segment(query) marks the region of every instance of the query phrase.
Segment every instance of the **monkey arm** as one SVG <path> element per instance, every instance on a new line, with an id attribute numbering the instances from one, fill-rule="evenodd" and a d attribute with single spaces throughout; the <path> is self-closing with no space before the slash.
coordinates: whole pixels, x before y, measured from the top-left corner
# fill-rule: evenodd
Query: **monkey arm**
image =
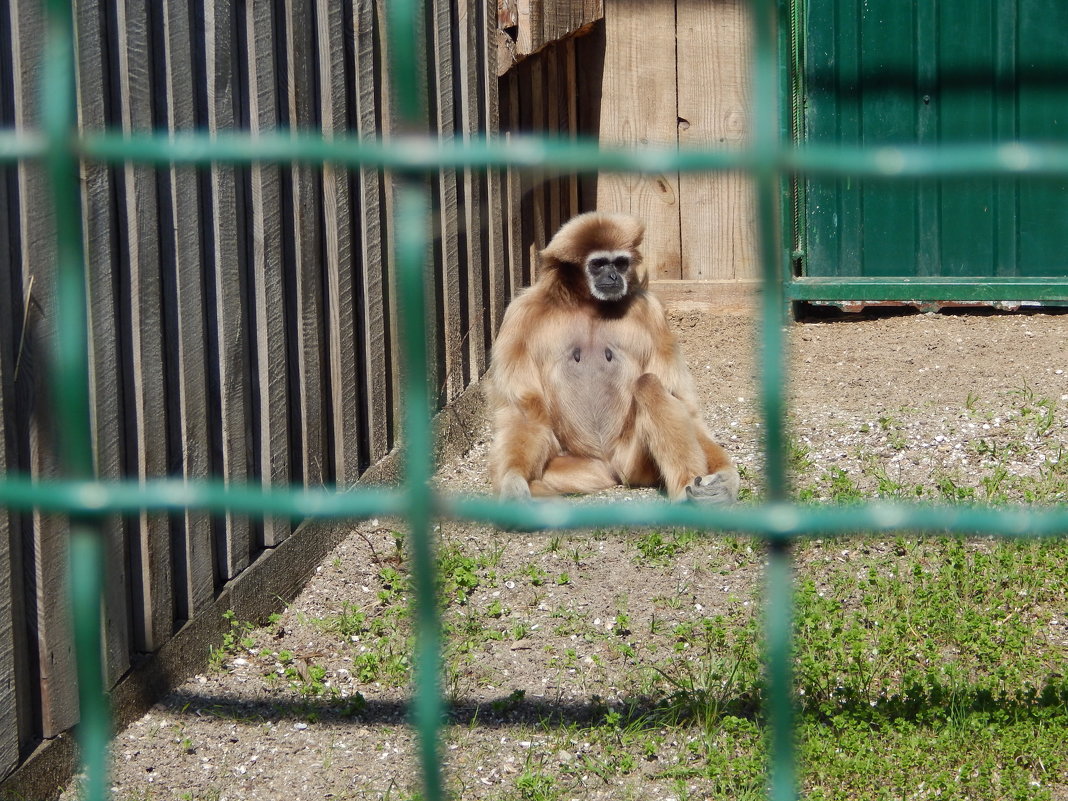
<path id="1" fill-rule="evenodd" d="M 675 336 L 669 327 L 663 306 L 657 298 L 650 294 L 645 294 L 642 299 L 644 302 L 637 312 L 641 317 L 642 327 L 651 334 L 652 348 L 647 362 L 644 366 L 644 372 L 655 375 L 667 391 L 681 401 L 691 413 L 696 415 L 698 408 L 696 392 L 690 372 L 680 351 Z"/>
<path id="2" fill-rule="evenodd" d="M 530 481 L 540 478 L 549 459 L 560 452 L 560 446 L 553 429 L 542 378 L 542 370 L 528 343 L 538 340 L 538 327 L 528 295 L 519 297 L 508 310 L 494 346 L 492 364 L 487 385 L 489 405 L 492 411 L 495 436 L 490 455 L 491 478 L 502 497 L 530 498 Z"/>

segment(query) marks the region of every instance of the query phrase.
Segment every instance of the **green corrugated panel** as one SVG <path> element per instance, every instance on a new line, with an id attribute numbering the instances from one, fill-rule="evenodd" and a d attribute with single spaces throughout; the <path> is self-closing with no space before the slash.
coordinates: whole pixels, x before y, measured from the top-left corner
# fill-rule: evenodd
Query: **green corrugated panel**
<path id="1" fill-rule="evenodd" d="M 983 146 L 1019 140 L 1040 143 L 1068 142 L 1068 4 L 1060 0 L 1004 0 L 985 4 L 964 0 L 809 0 L 804 18 L 804 143 L 867 148 L 890 145 Z M 1047 278 L 1061 281 L 1046 281 L 1045 300 L 1067 299 L 1068 250 L 1068 180 L 974 177 L 889 183 L 851 178 L 809 180 L 799 222 L 808 233 L 802 273 L 807 277 L 877 278 L 896 277 Z M 958 289 L 937 283 L 944 296 L 923 299 L 986 300 L 981 282 L 970 281 Z M 883 281 L 857 299 L 907 299 L 909 291 Z M 821 286 L 811 285 L 790 294 L 819 298 Z M 1003 286 L 998 292 L 1024 292 L 1026 281 L 1018 290 Z"/>

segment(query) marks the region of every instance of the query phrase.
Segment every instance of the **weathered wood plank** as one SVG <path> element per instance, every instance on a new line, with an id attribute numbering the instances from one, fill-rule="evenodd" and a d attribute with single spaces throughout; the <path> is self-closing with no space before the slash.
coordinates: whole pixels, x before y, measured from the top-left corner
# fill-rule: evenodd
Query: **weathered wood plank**
<path id="1" fill-rule="evenodd" d="M 518 55 L 528 55 L 537 51 L 543 43 L 542 28 L 542 22 L 543 0 L 517 0 L 516 4 L 519 23 L 516 38 L 516 50 Z"/>
<path id="2" fill-rule="evenodd" d="M 55 442 L 55 421 L 51 420 L 45 370 L 56 332 L 53 261 L 53 221 L 47 177 L 38 165 L 21 162 L 15 172 L 18 212 L 19 264 L 16 328 L 19 343 L 14 366 L 17 419 L 21 419 L 19 469 L 43 480 L 58 476 Z M 40 733 L 49 738 L 57 735 L 77 721 L 77 700 L 69 608 L 64 595 L 55 589 L 64 585 L 68 558 L 68 528 L 61 519 L 35 511 L 21 517 L 22 560 L 31 667 L 36 669 Z M 40 5 L 29 0 L 8 3 L 12 50 L 12 98 L 15 130 L 32 130 L 38 127 L 37 91 L 39 86 L 44 32 Z"/>
<path id="3" fill-rule="evenodd" d="M 13 570 L 10 517 L 7 508 L 0 507 L 0 777 L 7 775 L 19 762 L 19 711 L 16 682 L 17 661 L 15 651 L 16 636 L 14 629 L 15 618 L 13 611 Z M 5 437 L 5 387 L 9 386 L 7 379 L 5 349 L 0 348 L 0 476 L 8 475 L 7 448 Z M 0 261 L 0 280 L 8 278 L 6 261 Z M 0 89 L 4 89 L 4 82 L 0 78 Z M 4 194 L 4 188 L 0 186 L 0 194 Z"/>
<path id="4" fill-rule="evenodd" d="M 124 355 L 127 437 L 126 474 L 140 481 L 167 475 L 166 398 L 165 381 L 157 184 L 153 168 L 128 164 L 123 167 L 119 186 L 120 236 L 125 255 L 120 313 L 128 346 Z M 165 516 L 142 513 L 134 517 L 130 539 L 132 574 L 135 601 L 133 611 L 135 647 L 149 652 L 156 649 L 172 634 L 174 604 L 169 523 Z M 152 112 L 156 88 L 152 82 L 147 0 L 124 0 L 113 5 L 113 44 L 118 64 L 119 113 L 124 133 L 151 131 L 154 123 Z"/>
<path id="5" fill-rule="evenodd" d="M 504 227 L 507 237 L 507 259 L 508 283 L 511 295 L 514 296 L 530 277 L 530 273 L 524 270 L 523 235 L 522 177 L 515 167 L 507 167 L 505 175 L 505 218 Z M 512 132 L 518 132 L 520 128 L 519 78 L 518 71 L 512 71 L 505 79 L 507 83 L 507 110 L 508 128 L 505 137 L 506 143 Z"/>
<path id="6" fill-rule="evenodd" d="M 680 280 L 662 280 L 650 282 L 650 289 L 657 295 L 667 308 L 675 310 L 697 310 L 719 314 L 742 314 L 751 315 L 759 313 L 760 279 L 722 280 L 711 280 L 705 279 L 700 281 Z"/>
<path id="7" fill-rule="evenodd" d="M 15 366 L 22 350 L 21 321 L 23 317 L 22 287 L 21 226 L 19 218 L 18 164 L 0 165 L 0 236 L 9 245 L 0 248 L 0 395 L 4 400 L 4 408 L 0 412 L 0 426 L 9 432 L 3 450 L 6 469 L 21 470 L 26 427 L 18 423 Z M 29 524 L 29 515 L 3 510 L 8 527 L 7 538 L 0 541 L 7 555 L 9 567 L 7 592 L 0 600 L 6 600 L 10 616 L 7 620 L 5 641 L 11 672 L 0 679 L 9 682 L 14 704 L 7 711 L 1 722 L 14 738 L 13 753 L 5 750 L 3 760 L 17 759 L 20 751 L 32 749 L 37 729 L 32 702 L 37 693 L 37 678 L 31 674 L 31 647 L 28 635 L 28 603 L 24 536 Z M 14 86 L 22 81 L 16 77 L 10 12 L 0 13 L 0 126 L 12 129 L 15 125 Z"/>
<path id="8" fill-rule="evenodd" d="M 567 120 L 561 113 L 562 98 L 566 98 L 566 87 L 561 86 L 561 71 L 559 62 L 560 46 L 553 44 L 546 48 L 543 54 L 546 68 L 545 79 L 544 104 L 546 116 L 546 131 L 549 136 L 559 138 L 561 131 L 561 120 Z M 547 234 L 550 239 L 561 226 L 562 206 L 562 179 L 554 175 L 548 179 L 548 206 L 546 216 Z"/>
<path id="9" fill-rule="evenodd" d="M 112 248 L 117 225 L 112 213 L 114 188 L 111 167 L 97 162 L 83 161 L 80 166 L 82 185 L 83 232 L 86 263 L 94 268 L 87 271 L 88 314 L 89 318 L 92 431 L 96 476 L 102 479 L 118 479 L 122 476 L 123 436 L 119 340 L 115 285 L 118 254 Z M 104 615 L 106 677 L 110 686 L 120 679 L 130 665 L 129 592 L 126 552 L 127 547 L 125 526 L 119 517 L 109 516 L 100 522 L 107 545 Z M 78 64 L 78 124 L 82 132 L 102 130 L 107 125 L 105 102 L 107 90 L 105 79 L 104 17 L 100 4 L 94 0 L 79 0 L 76 4 Z"/>
<path id="10" fill-rule="evenodd" d="M 678 107 L 680 147 L 740 147 L 748 138 L 750 32 L 748 3 L 743 0 L 724 0 L 712 4 L 702 0 L 677 0 L 678 49 Z M 755 203 L 752 181 L 743 173 L 683 173 L 679 179 L 682 279 L 754 279 L 759 273 L 755 219 Z"/>
<path id="11" fill-rule="evenodd" d="M 362 168 L 354 174 L 355 190 L 354 210 L 358 227 L 357 257 L 359 264 L 356 287 L 357 292 L 355 337 L 363 350 L 362 365 L 363 424 L 368 447 L 367 464 L 373 463 L 386 455 L 392 446 L 393 429 L 391 343 L 396 341 L 389 330 L 395 323 L 395 317 L 386 318 L 389 289 L 384 219 L 385 214 L 381 171 L 371 168 Z M 352 23 L 354 31 L 353 69 L 354 129 L 360 138 L 374 139 L 382 128 L 379 121 L 388 119 L 387 111 L 376 107 L 376 84 L 381 78 L 375 56 L 375 12 L 373 0 L 354 0 Z"/>
<path id="12" fill-rule="evenodd" d="M 496 63 L 497 75 L 503 75 L 516 64 L 552 45 L 589 31 L 593 23 L 604 17 L 603 0 L 502 0 L 497 6 L 497 23 L 493 32 L 496 45 L 489 50 L 492 55 L 495 51 L 497 58 L 489 61 L 491 70 Z"/>
<path id="13" fill-rule="evenodd" d="M 236 184 L 235 169 L 230 165 L 212 164 L 202 188 L 206 201 L 206 216 L 210 219 L 208 256 L 209 340 L 211 350 L 210 397 L 212 416 L 217 422 L 212 432 L 213 472 L 227 483 L 245 483 L 248 477 L 246 426 L 247 414 L 246 335 L 244 303 L 238 278 Z M 231 52 L 233 31 L 230 0 L 194 0 L 203 23 L 204 68 L 197 81 L 204 89 L 202 124 L 214 135 L 234 128 L 233 92 L 234 64 Z M 250 563 L 251 528 L 247 518 L 227 512 L 221 519 L 221 531 L 216 532 L 216 563 L 224 581 L 234 577 Z"/>
<path id="14" fill-rule="evenodd" d="M 552 236 L 548 229 L 546 172 L 541 172 L 529 174 L 533 184 L 530 196 L 531 205 L 529 218 L 532 228 L 532 236 L 529 240 L 529 262 L 531 266 L 531 282 L 538 277 L 540 265 L 540 254 Z M 529 94 L 529 106 L 521 110 L 530 115 L 528 124 L 535 135 L 545 131 L 547 114 L 544 80 L 544 65 L 541 59 L 531 59 L 526 66 L 530 83 Z"/>
<path id="15" fill-rule="evenodd" d="M 295 397 L 299 404 L 295 445 L 300 451 L 294 456 L 293 469 L 300 465 L 300 477 L 306 487 L 322 486 L 329 478 L 329 466 L 326 461 L 328 419 L 324 418 L 322 393 L 327 377 L 324 363 L 321 252 L 321 171 L 307 166 L 297 165 L 285 169 L 289 209 L 293 216 L 287 223 L 287 235 L 290 241 L 287 269 L 290 273 L 292 312 L 289 322 L 296 347 Z M 295 130 L 313 128 L 317 125 L 315 113 L 313 28 L 307 24 L 312 12 L 311 0 L 284 0 L 286 84 L 282 107 L 282 123 Z"/>
<path id="16" fill-rule="evenodd" d="M 439 397 L 442 405 L 458 395 L 464 389 L 463 314 L 459 267 L 459 235 L 457 215 L 457 170 L 443 169 L 434 178 L 437 205 L 436 260 L 438 264 L 441 293 L 438 301 L 441 305 L 443 325 L 438 334 L 444 338 L 444 375 L 439 377 Z M 455 114 L 453 89 L 454 67 L 451 48 L 452 18 L 449 0 L 430 0 L 431 18 L 428 27 L 432 58 L 432 83 L 430 87 L 432 116 L 431 131 L 445 144 L 455 139 Z"/>
<path id="17" fill-rule="evenodd" d="M 388 447 L 392 448 L 399 439 L 403 413 L 399 388 L 403 371 L 399 341 L 399 319 L 397 294 L 394 290 L 397 285 L 395 256 L 396 250 L 395 201 L 397 183 L 396 176 L 385 170 L 381 173 L 382 285 L 386 296 L 383 303 L 384 329 L 387 335 L 386 354 L 389 381 L 386 386 L 388 419 L 394 422 L 389 431 Z M 388 142 L 399 127 L 396 112 L 390 89 L 390 47 L 388 42 L 386 0 L 358 0 L 373 3 L 374 34 L 371 38 L 381 59 L 373 59 L 374 85 L 379 99 L 378 110 L 379 130 L 383 139 Z M 365 118 L 367 105 L 363 105 L 360 120 Z M 375 135 L 365 131 L 361 126 L 361 135 Z M 368 306 L 368 325 L 372 307 Z"/>
<path id="18" fill-rule="evenodd" d="M 489 321 L 491 341 L 495 340 L 506 307 L 512 291 L 509 277 L 505 222 L 504 173 L 500 170 L 491 170 L 486 174 L 485 189 L 485 202 L 487 233 L 486 261 L 487 265 Z M 479 21 L 478 42 L 486 60 L 483 114 L 487 136 L 499 139 L 502 135 L 502 106 L 500 98 L 500 83 L 490 68 L 494 62 L 493 54 L 497 45 L 497 32 L 493 14 L 486 12 L 486 5 L 478 0 L 469 0 L 482 15 Z"/>
<path id="19" fill-rule="evenodd" d="M 566 132 L 569 139 L 573 141 L 578 138 L 580 127 L 580 122 L 578 106 L 579 100 L 578 72 L 576 47 L 574 39 L 568 39 L 565 43 L 565 72 L 564 79 L 566 90 Z M 582 212 L 580 204 L 580 181 L 577 173 L 571 173 L 567 178 L 567 212 L 564 216 L 565 220 Z"/>
<path id="20" fill-rule="evenodd" d="M 206 352 L 204 338 L 204 298 L 201 232 L 196 173 L 172 167 L 162 172 L 160 183 L 160 246 L 165 312 L 169 408 L 168 413 L 170 469 L 187 481 L 203 481 L 209 474 L 209 448 Z M 156 119 L 156 128 L 176 132 L 195 130 L 192 47 L 188 8 L 184 2 L 164 0 L 149 8 L 155 30 L 155 41 L 162 44 L 162 52 L 155 53 L 155 63 L 160 71 L 156 81 L 164 95 L 165 120 Z M 187 510 L 171 517 L 176 599 L 175 616 L 180 620 L 189 620 L 208 604 L 215 592 L 215 571 L 210 517 L 206 513 Z"/>
<path id="21" fill-rule="evenodd" d="M 485 175 L 469 168 L 463 171 L 463 225 L 466 244 L 466 260 L 458 267 L 467 272 L 467 314 L 464 322 L 470 370 L 466 383 L 471 384 L 485 372 L 487 358 L 486 347 L 489 316 L 484 278 L 494 267 L 487 262 L 485 237 L 488 225 L 485 204 Z M 483 100 L 484 88 L 482 82 L 485 66 L 479 6 L 484 0 L 459 0 L 458 5 L 460 95 L 462 137 L 466 143 L 486 131 Z"/>
<path id="22" fill-rule="evenodd" d="M 361 368 L 354 339 L 355 325 L 352 226 L 352 208 L 348 173 L 343 169 L 327 163 L 322 170 L 322 198 L 323 208 L 326 303 L 325 309 L 327 366 L 330 376 L 329 414 L 331 418 L 333 473 L 338 486 L 349 487 L 356 481 L 362 460 L 360 431 L 361 421 L 357 376 Z M 344 134 L 348 124 L 347 96 L 345 74 L 345 27 L 342 6 L 327 0 L 316 0 L 314 10 L 315 28 L 315 50 L 318 60 L 318 99 L 323 137 L 332 138 L 336 132 Z"/>
<path id="23" fill-rule="evenodd" d="M 248 170 L 249 244 L 246 250 L 249 270 L 253 352 L 252 370 L 255 471 L 264 487 L 287 485 L 290 479 L 290 452 L 287 397 L 287 361 L 285 307 L 282 264 L 280 170 L 276 165 L 254 164 Z M 275 51 L 277 33 L 268 3 L 245 4 L 246 51 L 248 83 L 246 97 L 249 128 L 253 135 L 278 128 L 278 106 Z M 265 518 L 262 522 L 262 546 L 274 546 L 290 534 L 291 524 L 287 519 Z"/>
<path id="24" fill-rule="evenodd" d="M 646 146 L 675 147 L 678 141 L 675 81 L 675 24 L 670 5 L 662 8 L 668 13 L 650 13 L 648 5 L 641 0 L 605 0 L 606 49 L 604 59 L 598 140 L 605 146 L 638 148 Z M 647 228 L 644 247 L 645 264 L 651 278 L 681 278 L 679 198 L 678 173 L 648 175 L 624 174 L 597 176 L 597 209 L 632 213 L 645 221 Z"/>

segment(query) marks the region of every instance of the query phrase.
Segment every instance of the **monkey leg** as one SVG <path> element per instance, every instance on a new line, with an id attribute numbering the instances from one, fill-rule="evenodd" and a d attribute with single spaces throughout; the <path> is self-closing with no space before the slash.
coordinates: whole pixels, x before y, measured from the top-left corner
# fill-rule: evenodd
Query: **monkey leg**
<path id="1" fill-rule="evenodd" d="M 687 499 L 686 488 L 696 476 L 701 476 L 708 472 L 706 451 L 699 436 L 700 428 L 682 401 L 666 390 L 659 378 L 649 372 L 638 377 L 635 386 L 635 413 L 634 432 L 637 444 L 652 458 L 669 498 L 675 501 Z M 624 475 L 635 483 L 646 483 L 634 480 L 642 473 L 640 459 L 632 462 L 635 477 Z"/>
<path id="2" fill-rule="evenodd" d="M 540 479 L 551 457 L 560 451 L 559 443 L 551 428 L 544 423 L 514 410 L 504 410 L 496 416 L 495 427 L 498 433 L 494 440 L 490 457 L 492 479 L 501 498 L 521 500 L 531 498 L 531 482 Z"/>
<path id="3" fill-rule="evenodd" d="M 569 454 L 552 457 L 545 468 L 541 478 L 530 483 L 531 493 L 535 496 L 544 496 L 575 493 L 588 493 L 616 486 L 620 483 L 619 478 L 609 465 L 601 459 L 574 456 Z"/>

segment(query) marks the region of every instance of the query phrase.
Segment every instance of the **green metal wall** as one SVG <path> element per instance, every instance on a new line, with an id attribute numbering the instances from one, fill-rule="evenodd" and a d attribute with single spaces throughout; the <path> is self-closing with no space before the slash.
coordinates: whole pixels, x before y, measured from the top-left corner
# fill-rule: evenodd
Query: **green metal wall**
<path id="1" fill-rule="evenodd" d="M 793 22 L 801 27 L 795 102 L 799 104 L 795 134 L 808 144 L 856 147 L 983 145 L 1015 141 L 1062 143 L 1068 140 L 1068 4 L 1062 0 L 917 0 L 808 0 Z M 818 297 L 819 278 L 857 279 L 853 293 L 860 299 L 908 299 L 918 285 L 931 284 L 927 299 L 954 300 L 983 299 L 980 283 L 998 283 L 1003 293 L 1018 283 L 1022 298 L 1059 299 L 1068 273 L 1068 184 L 1064 178 L 1000 178 L 980 176 L 899 182 L 843 177 L 810 178 L 799 187 L 794 247 L 795 267 L 804 278 L 815 279 L 807 294 Z M 838 289 L 836 296 L 849 296 L 850 289 Z"/>

